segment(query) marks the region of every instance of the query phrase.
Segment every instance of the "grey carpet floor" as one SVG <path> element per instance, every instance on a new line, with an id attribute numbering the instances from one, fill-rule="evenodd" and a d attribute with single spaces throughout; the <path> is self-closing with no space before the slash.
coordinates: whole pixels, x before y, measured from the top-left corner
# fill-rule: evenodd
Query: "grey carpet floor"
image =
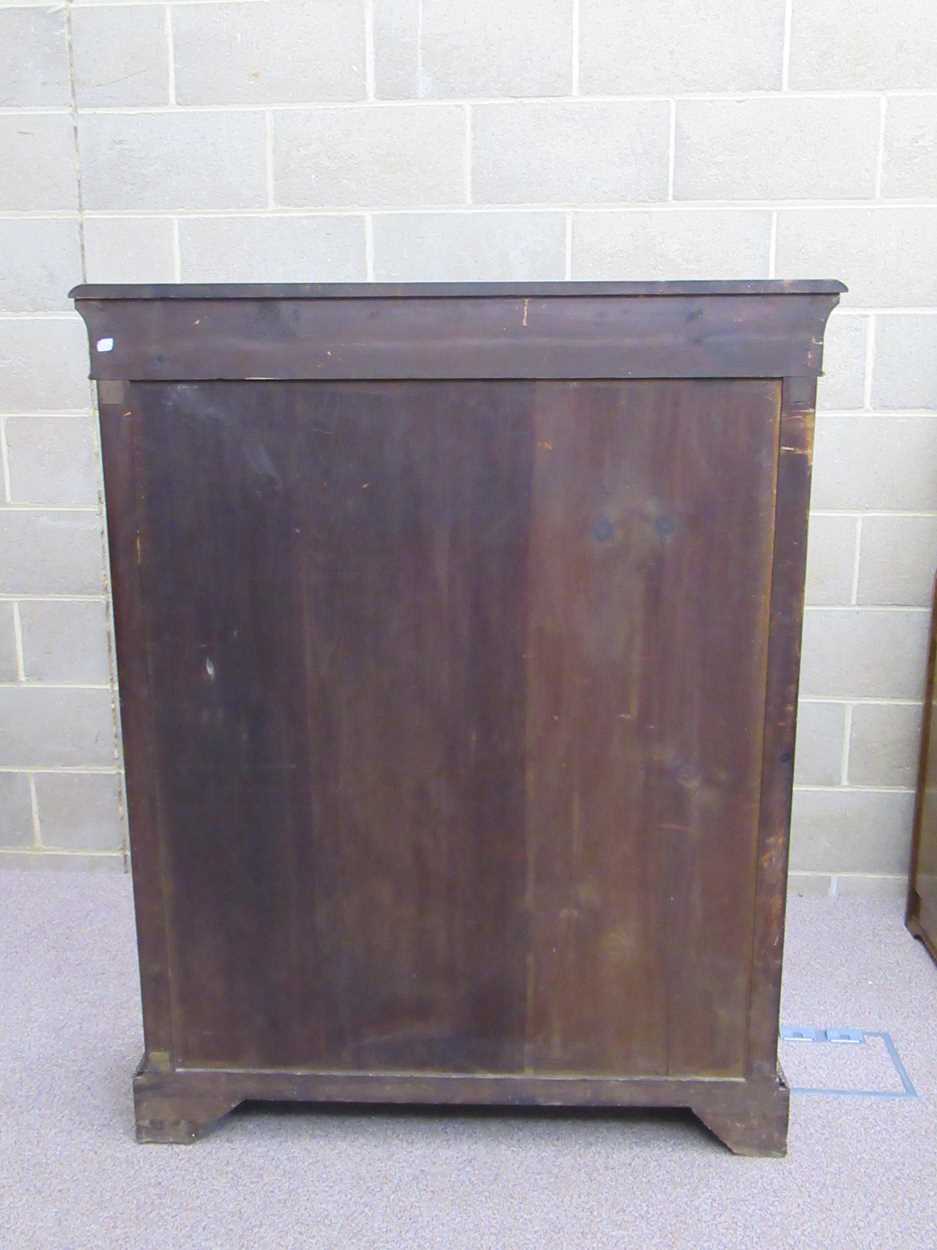
<path id="1" fill-rule="evenodd" d="M 141 1051 L 129 883 L 125 877 L 5 871 L 0 876 L 0 1250 L 255 1250 L 390 1250 L 399 1246 L 421 1250 L 604 1250 L 608 1248 L 703 1250 L 937 1250 L 937 969 L 904 930 L 896 902 L 791 899 L 783 1018 L 795 1024 L 848 1025 L 891 1031 L 921 1097 L 906 1101 L 794 1096 L 788 1159 L 736 1159 L 684 1113 L 571 1114 L 242 1108 L 193 1147 L 137 1146 L 133 1140 L 129 1079 Z"/>

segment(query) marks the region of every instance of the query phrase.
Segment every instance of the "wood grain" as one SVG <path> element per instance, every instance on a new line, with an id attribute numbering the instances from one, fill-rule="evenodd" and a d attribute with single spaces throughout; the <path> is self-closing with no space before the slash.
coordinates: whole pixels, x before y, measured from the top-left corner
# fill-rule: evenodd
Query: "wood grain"
<path id="1" fill-rule="evenodd" d="M 788 1101 L 776 1051 L 813 411 L 824 324 L 838 285 L 773 283 L 413 288 L 82 288 L 77 301 L 94 344 L 107 325 L 115 351 L 96 354 L 147 1052 L 135 1083 L 140 1140 L 185 1141 L 245 1097 L 689 1106 L 738 1153 L 784 1153 Z"/>
<path id="2" fill-rule="evenodd" d="M 160 807 L 171 868 L 177 1054 L 181 1062 L 510 1071 L 569 1069 L 613 1073 L 741 1074 L 744 1061 L 773 509 L 779 390 L 775 383 L 771 382 L 227 384 L 130 387 L 128 424 L 141 467 L 147 519 L 140 529 L 142 595 L 151 610 L 149 658 L 160 744 Z"/>
<path id="3" fill-rule="evenodd" d="M 479 298 L 445 294 L 371 298 L 256 299 L 196 297 L 171 300 L 119 299 L 81 300 L 81 309 L 90 327 L 92 378 L 165 381 L 233 379 L 540 379 L 697 377 L 770 377 L 816 373 L 820 366 L 823 327 L 832 300 L 828 294 L 791 294 L 783 282 L 771 294 L 679 294 L 624 298 L 584 294 L 573 298 L 525 293 Z M 113 345 L 98 351 L 98 341 Z"/>

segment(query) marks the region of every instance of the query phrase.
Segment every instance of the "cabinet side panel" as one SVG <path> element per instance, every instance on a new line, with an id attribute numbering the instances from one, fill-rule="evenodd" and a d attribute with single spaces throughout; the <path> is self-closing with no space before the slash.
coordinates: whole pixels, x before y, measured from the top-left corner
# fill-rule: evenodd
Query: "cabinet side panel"
<path id="1" fill-rule="evenodd" d="M 937 958 L 937 582 L 933 598 L 927 682 L 920 751 L 913 841 L 908 894 L 908 921 L 912 931 L 923 939 L 931 953 Z"/>
<path id="2" fill-rule="evenodd" d="M 544 388 L 537 409 L 529 590 L 527 831 L 529 904 L 533 937 L 528 986 L 528 1066 L 530 1070 L 689 1075 L 740 1075 L 745 1063 L 779 402 L 776 381 L 701 381 L 586 382 Z"/>
<path id="3" fill-rule="evenodd" d="M 777 1071 L 777 1051 L 798 690 L 814 426 L 816 386 L 814 378 L 783 378 L 777 485 L 777 519 L 771 583 L 771 627 L 765 701 L 764 749 L 750 1011 L 749 1076 L 773 1078 Z"/>
<path id="4" fill-rule="evenodd" d="M 121 716 L 145 1042 L 147 1052 L 169 1055 L 172 1050 L 169 935 L 166 922 L 164 862 L 159 820 L 157 788 L 160 776 L 156 747 L 153 691 L 150 678 L 147 604 L 141 586 L 141 537 L 146 527 L 146 500 L 140 454 L 140 425 L 129 409 L 129 388 L 124 382 L 104 382 L 98 384 L 102 454 L 105 481 L 111 585 L 113 598 Z"/>

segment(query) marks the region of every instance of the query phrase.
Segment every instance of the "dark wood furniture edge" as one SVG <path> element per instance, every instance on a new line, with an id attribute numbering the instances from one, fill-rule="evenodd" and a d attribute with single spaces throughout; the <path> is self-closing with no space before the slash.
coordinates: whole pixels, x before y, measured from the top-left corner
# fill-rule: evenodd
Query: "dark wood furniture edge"
<path id="1" fill-rule="evenodd" d="M 689 1108 L 734 1154 L 779 1156 L 785 1154 L 790 1093 L 783 1079 L 618 1078 L 514 1075 L 333 1072 L 171 1068 L 143 1060 L 134 1079 L 137 1137 L 142 1142 L 189 1144 L 243 1101 L 284 1101 L 383 1105 L 410 1104 L 465 1106 L 612 1108 L 646 1107 Z"/>
<path id="2" fill-rule="evenodd" d="M 784 1157 L 787 1153 L 790 1093 L 783 1075 L 779 1072 L 775 1081 L 750 1081 L 738 1092 L 723 1089 L 695 1102 L 691 1109 L 702 1122 L 733 1154 L 751 1157 Z"/>
<path id="3" fill-rule="evenodd" d="M 906 926 L 913 937 L 919 940 L 933 960 L 937 963 L 937 946 L 930 939 L 927 932 L 922 924 L 917 909 L 915 912 L 906 917 Z"/>
<path id="4" fill-rule="evenodd" d="M 652 296 L 778 294 L 840 294 L 848 288 L 837 280 L 798 280 L 764 279 L 760 280 L 621 282 L 610 281 L 598 282 L 413 283 L 249 284 L 80 284 L 69 290 L 69 297 L 76 300 L 129 299 L 361 299 L 419 297 L 461 298 L 493 296 Z"/>
<path id="5" fill-rule="evenodd" d="M 933 959 L 937 962 L 937 948 L 928 936 L 920 918 L 922 901 L 915 887 L 921 840 L 928 758 L 930 747 L 931 709 L 935 693 L 935 665 L 937 661 L 937 578 L 935 578 L 932 594 L 932 606 L 927 664 L 927 670 L 919 750 L 917 782 L 906 903 L 905 923 L 910 933 L 921 941 Z"/>
<path id="6" fill-rule="evenodd" d="M 147 298 L 137 287 L 124 299 L 116 286 L 106 299 L 79 296 L 75 302 L 89 334 L 91 375 L 94 379 L 169 382 L 273 380 L 434 380 L 527 378 L 544 381 L 555 379 L 770 378 L 820 374 L 825 324 L 839 294 L 775 288 L 761 293 L 726 286 L 722 291 L 653 290 L 555 290 L 545 295 L 532 287 L 485 294 L 482 288 L 439 290 L 425 297 L 417 289 L 378 293 L 345 288 L 342 297 L 286 290 L 279 301 L 270 295 L 228 295 L 223 288 L 176 288 L 173 298 Z"/>
<path id="7" fill-rule="evenodd" d="M 788 870 L 806 558 L 806 538 L 810 498 L 816 391 L 815 378 L 785 377 L 781 382 L 774 539 L 770 592 L 761 796 L 757 845 L 751 988 L 749 1008 L 749 1076 L 766 1079 L 777 1073 L 777 1050 Z"/>
<path id="8" fill-rule="evenodd" d="M 119 682 L 121 731 L 124 748 L 128 820 L 131 831 L 131 865 L 145 1044 L 148 1056 L 168 1062 L 173 1050 L 170 986 L 171 950 L 166 908 L 167 876 L 165 864 L 166 851 L 160 831 L 158 800 L 146 778 L 158 778 L 152 717 L 154 707 L 149 662 L 150 647 L 143 605 L 142 569 L 143 544 L 146 540 L 146 504 L 143 474 L 136 469 L 135 425 L 127 417 L 128 383 L 106 381 L 97 383 L 101 450 L 108 485 L 106 515 Z M 145 640 L 143 648 L 121 648 L 121 639 L 137 637 Z"/>

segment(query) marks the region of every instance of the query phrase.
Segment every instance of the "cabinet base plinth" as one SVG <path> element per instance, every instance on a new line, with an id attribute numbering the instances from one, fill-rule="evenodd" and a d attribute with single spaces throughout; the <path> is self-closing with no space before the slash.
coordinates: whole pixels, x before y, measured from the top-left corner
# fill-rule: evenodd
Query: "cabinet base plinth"
<path id="1" fill-rule="evenodd" d="M 781 1078 L 752 1080 L 728 1079 L 588 1077 L 531 1075 L 451 1074 L 282 1071 L 267 1069 L 178 1068 L 155 1066 L 144 1061 L 133 1080 L 138 1142 L 189 1144 L 244 1100 L 323 1103 L 525 1107 L 662 1107 L 688 1107 L 734 1154 L 781 1157 L 786 1151 L 789 1091 Z"/>
<path id="2" fill-rule="evenodd" d="M 932 923 L 925 923 L 921 914 L 923 907 L 921 900 L 915 895 L 912 904 L 906 916 L 906 926 L 911 935 L 921 943 L 935 962 L 937 962 L 937 943 L 934 936 L 937 931 Z M 928 915 L 928 920 L 933 921 L 933 910 Z"/>
<path id="3" fill-rule="evenodd" d="M 739 1093 L 727 1097 L 723 1091 L 715 1092 L 711 1098 L 695 1102 L 691 1108 L 705 1126 L 736 1155 L 762 1157 L 782 1157 L 786 1155 L 789 1117 L 789 1090 L 780 1079 L 777 1083 L 757 1085 L 748 1082 Z"/>
<path id="4" fill-rule="evenodd" d="M 134 1077 L 133 1086 L 136 1126 L 136 1138 L 139 1143 L 190 1144 L 196 1141 L 204 1131 L 236 1107 L 242 1098 L 217 1091 L 207 1084 L 187 1079 L 180 1080 L 176 1071 L 151 1068 L 141 1065 Z"/>

